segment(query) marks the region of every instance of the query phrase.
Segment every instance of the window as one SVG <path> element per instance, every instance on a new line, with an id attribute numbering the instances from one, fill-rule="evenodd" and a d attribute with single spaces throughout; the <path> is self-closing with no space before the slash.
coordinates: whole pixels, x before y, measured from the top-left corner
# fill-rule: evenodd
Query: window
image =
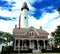
<path id="1" fill-rule="evenodd" d="M 26 16 L 25 19 L 27 18 Z"/>
<path id="2" fill-rule="evenodd" d="M 30 36 L 34 36 L 34 34 L 31 30 L 29 33 Z"/>

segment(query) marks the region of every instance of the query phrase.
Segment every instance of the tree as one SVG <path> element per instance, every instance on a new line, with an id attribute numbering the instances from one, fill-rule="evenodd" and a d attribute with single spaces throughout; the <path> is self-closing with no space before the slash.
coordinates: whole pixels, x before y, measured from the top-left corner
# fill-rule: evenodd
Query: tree
<path id="1" fill-rule="evenodd" d="M 9 44 L 7 43 L 13 42 L 13 35 L 9 33 L 1 31 L 0 32 L 0 44 L 5 43 L 7 45 Z"/>
<path id="2" fill-rule="evenodd" d="M 0 44 L 5 43 L 5 40 L 2 35 L 5 33 L 2 31 L 0 31 Z"/>
<path id="3" fill-rule="evenodd" d="M 54 40 L 56 44 L 60 44 L 60 25 L 56 27 L 58 28 L 53 32 L 51 32 L 52 37 L 54 37 Z"/>
<path id="4" fill-rule="evenodd" d="M 0 44 L 5 43 L 5 39 L 1 38 L 0 39 Z"/>
<path id="5" fill-rule="evenodd" d="M 6 38 L 6 43 L 5 41 L 6 45 L 7 47 L 9 42 L 10 43 L 12 40 L 13 42 L 13 38 L 12 34 L 5 32 L 3 35 L 4 38 Z"/>
<path id="6" fill-rule="evenodd" d="M 59 13 L 60 15 L 60 5 L 59 5 L 57 10 Z"/>

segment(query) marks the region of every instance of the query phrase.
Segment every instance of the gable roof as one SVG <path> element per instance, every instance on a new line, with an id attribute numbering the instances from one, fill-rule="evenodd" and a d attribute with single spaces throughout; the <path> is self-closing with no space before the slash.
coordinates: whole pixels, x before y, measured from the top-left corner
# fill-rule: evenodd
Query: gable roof
<path id="1" fill-rule="evenodd" d="M 28 28 L 28 30 L 24 33 L 27 34 L 27 32 L 32 30 L 33 32 L 34 30 L 39 37 L 39 34 L 35 28 L 31 26 L 32 27 Z"/>
<path id="2" fill-rule="evenodd" d="M 50 34 L 48 32 L 42 29 L 36 29 L 39 34 L 43 33 L 41 34 L 45 33 L 43 34 Z"/>
<path id="3" fill-rule="evenodd" d="M 13 34 L 17 34 L 22 35 L 28 34 L 26 33 L 31 30 L 35 31 L 38 36 L 41 34 L 45 34 L 49 35 L 49 33 L 42 29 L 37 29 L 31 26 L 30 28 L 19 28 L 21 29 L 17 28 L 14 28 L 13 30 Z"/>

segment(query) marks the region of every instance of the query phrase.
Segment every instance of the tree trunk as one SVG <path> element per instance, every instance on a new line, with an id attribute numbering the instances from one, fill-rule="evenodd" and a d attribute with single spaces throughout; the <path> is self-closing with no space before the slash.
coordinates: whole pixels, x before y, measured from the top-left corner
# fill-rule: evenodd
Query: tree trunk
<path id="1" fill-rule="evenodd" d="M 8 38 L 7 36 L 6 46 L 8 46 Z"/>

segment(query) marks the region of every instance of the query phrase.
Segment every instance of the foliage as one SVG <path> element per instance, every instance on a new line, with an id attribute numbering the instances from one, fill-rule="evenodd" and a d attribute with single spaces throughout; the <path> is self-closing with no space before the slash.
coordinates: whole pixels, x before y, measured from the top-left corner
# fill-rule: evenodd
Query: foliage
<path id="1" fill-rule="evenodd" d="M 14 49 L 14 47 L 12 46 L 3 46 L 2 48 L 4 49 L 1 51 L 13 51 Z"/>
<path id="2" fill-rule="evenodd" d="M 58 11 L 60 11 L 60 4 L 57 10 Z"/>
<path id="3" fill-rule="evenodd" d="M 0 39 L 0 44 L 3 43 L 5 43 L 5 39 L 1 38 Z"/>
<path id="4" fill-rule="evenodd" d="M 0 31 L 0 44 L 5 43 L 6 43 L 7 46 L 8 44 L 9 43 L 12 41 L 13 43 L 13 35 L 7 32 L 4 32 Z"/>
<path id="5" fill-rule="evenodd" d="M 4 38 L 5 36 L 6 40 L 6 44 L 8 47 L 8 41 L 10 44 L 10 41 L 13 41 L 13 36 L 9 33 L 5 32 L 3 35 Z"/>
<path id="6" fill-rule="evenodd" d="M 58 28 L 53 32 L 51 32 L 52 38 L 53 36 L 56 44 L 60 44 L 60 25 L 56 27 Z"/>
<path id="7" fill-rule="evenodd" d="M 5 33 L 1 31 L 0 32 L 0 44 L 5 42 L 5 40 L 2 35 Z"/>
<path id="8" fill-rule="evenodd" d="M 0 36 L 1 36 L 5 33 L 3 31 L 0 31 Z"/>
<path id="9" fill-rule="evenodd" d="M 59 13 L 60 15 L 60 5 L 59 5 L 57 10 Z"/>
<path id="10" fill-rule="evenodd" d="M 51 53 L 53 53 L 51 54 L 59 52 L 58 53 L 60 54 L 60 48 L 53 48 L 52 50 L 48 50 L 42 49 L 42 51 L 41 49 L 42 53 L 48 53 L 46 54 Z"/>

